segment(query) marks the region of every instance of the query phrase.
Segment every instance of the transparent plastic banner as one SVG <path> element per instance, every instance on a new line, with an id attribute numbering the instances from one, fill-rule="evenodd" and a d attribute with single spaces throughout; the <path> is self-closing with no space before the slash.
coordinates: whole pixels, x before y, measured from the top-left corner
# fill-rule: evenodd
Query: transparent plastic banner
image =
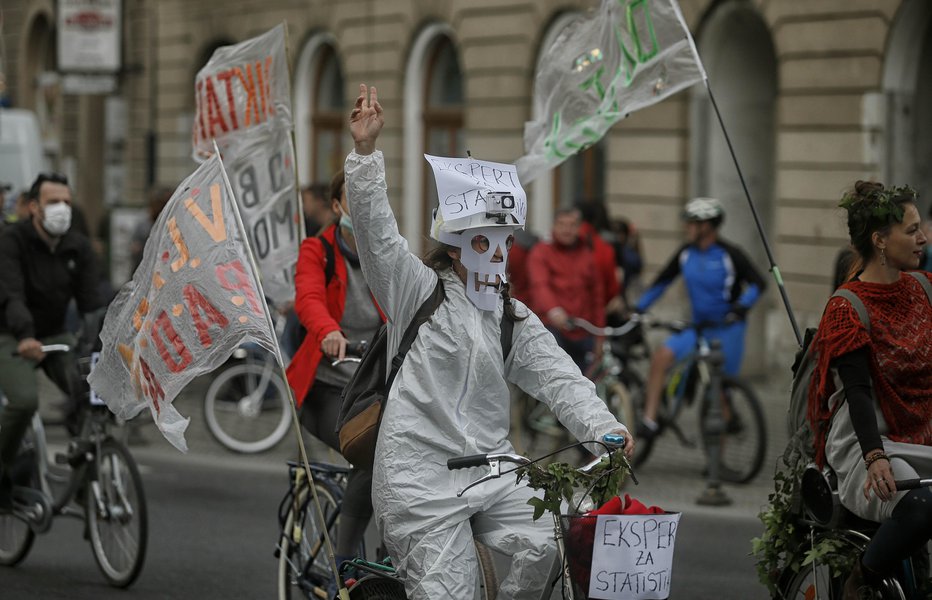
<path id="1" fill-rule="evenodd" d="M 289 78 L 284 25 L 279 25 L 267 33 L 238 44 L 218 48 L 196 77 L 195 86 L 197 109 L 193 134 L 193 155 L 196 161 L 211 154 L 215 140 L 223 155 L 248 236 L 254 250 L 266 295 L 277 307 L 286 305 L 294 300 L 293 278 L 304 222 L 298 194 L 295 168 Z"/>
<path id="2" fill-rule="evenodd" d="M 184 433 L 190 420 L 174 409 L 173 400 L 191 380 L 220 366 L 244 340 L 251 339 L 273 353 L 276 347 L 257 279 L 235 217 L 234 205 L 224 181 L 221 161 L 215 156 L 207 160 L 179 186 L 154 225 L 144 250 L 142 263 L 109 307 L 101 334 L 103 348 L 97 363 L 88 380 L 93 390 L 119 418 L 130 419 L 147 407 L 161 433 L 179 450 L 187 451 Z"/>
<path id="3" fill-rule="evenodd" d="M 290 84 L 285 41 L 285 27 L 282 23 L 264 34 L 237 44 L 217 48 L 206 65 L 198 72 L 195 81 L 196 116 L 193 126 L 193 158 L 198 162 L 212 154 L 214 138 L 225 157 L 228 144 L 257 131 L 281 128 L 290 130 L 293 126 L 290 96 Z"/>
<path id="4" fill-rule="evenodd" d="M 706 78 L 693 42 L 675 0 L 603 0 L 598 12 L 587 18 L 574 21 L 559 33 L 551 46 L 544 51 L 539 61 L 534 91 L 535 114 L 539 118 L 526 123 L 524 137 L 526 155 L 516 161 L 519 178 L 524 185 L 578 152 L 598 142 L 612 125 L 635 111 L 653 104 Z"/>
<path id="5" fill-rule="evenodd" d="M 299 199 L 294 163 L 294 151 L 290 131 L 279 129 L 258 132 L 228 145 L 223 158 L 249 241 L 257 262 L 266 296 L 276 305 L 280 306 L 295 299 L 294 274 L 300 241 L 303 237 L 303 214 Z"/>

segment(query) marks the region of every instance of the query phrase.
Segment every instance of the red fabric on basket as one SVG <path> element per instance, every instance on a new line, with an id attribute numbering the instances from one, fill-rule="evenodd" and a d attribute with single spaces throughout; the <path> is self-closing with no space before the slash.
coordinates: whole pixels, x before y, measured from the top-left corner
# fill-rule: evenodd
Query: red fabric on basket
<path id="1" fill-rule="evenodd" d="M 633 498 L 626 494 L 623 500 L 617 496 L 612 498 L 602 506 L 583 515 L 569 518 L 570 522 L 566 530 L 564 543 L 571 577 L 587 596 L 592 562 L 592 553 L 595 529 L 598 515 L 607 514 L 637 515 L 652 514 L 665 514 L 665 510 L 655 506 L 648 507 L 638 500 Z"/>

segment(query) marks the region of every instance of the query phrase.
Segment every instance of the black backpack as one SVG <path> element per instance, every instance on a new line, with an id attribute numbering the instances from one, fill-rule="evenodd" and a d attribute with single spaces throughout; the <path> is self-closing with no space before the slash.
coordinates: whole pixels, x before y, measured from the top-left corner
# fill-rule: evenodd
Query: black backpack
<path id="1" fill-rule="evenodd" d="M 396 354 L 391 362 L 391 368 L 386 378 L 387 365 L 388 339 L 386 323 L 380 326 L 366 350 L 359 365 L 343 391 L 341 408 L 337 426 L 341 452 L 346 459 L 357 467 L 372 467 L 380 423 L 389 391 L 407 353 L 417 336 L 420 326 L 430 318 L 445 298 L 443 282 L 439 277 L 435 289 L 419 308 L 405 331 Z M 501 338 L 503 357 L 505 360 L 511 351 L 514 322 L 503 313 L 501 324 Z"/>

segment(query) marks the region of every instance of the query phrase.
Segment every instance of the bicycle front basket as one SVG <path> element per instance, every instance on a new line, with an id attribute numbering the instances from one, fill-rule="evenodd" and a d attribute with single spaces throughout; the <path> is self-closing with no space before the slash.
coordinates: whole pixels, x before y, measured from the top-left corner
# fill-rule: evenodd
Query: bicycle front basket
<path id="1" fill-rule="evenodd" d="M 595 538 L 599 536 L 600 544 L 599 552 L 603 562 L 595 581 L 601 591 L 624 592 L 626 598 L 662 599 L 669 596 L 672 571 L 673 546 L 675 542 L 679 514 L 673 513 L 635 515 L 602 515 L 605 519 L 602 531 L 597 527 L 599 515 L 560 515 L 560 521 L 567 563 L 575 598 L 590 598 L 589 589 L 593 566 Z M 607 569 L 604 562 L 607 557 L 611 562 Z"/>

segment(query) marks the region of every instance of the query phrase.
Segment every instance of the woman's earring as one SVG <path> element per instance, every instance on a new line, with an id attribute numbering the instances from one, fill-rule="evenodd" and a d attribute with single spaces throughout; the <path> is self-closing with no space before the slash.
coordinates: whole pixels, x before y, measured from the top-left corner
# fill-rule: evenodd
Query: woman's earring
<path id="1" fill-rule="evenodd" d="M 880 251 L 881 255 L 881 265 L 885 267 L 887 263 L 885 255 L 885 249 L 881 247 Z"/>

